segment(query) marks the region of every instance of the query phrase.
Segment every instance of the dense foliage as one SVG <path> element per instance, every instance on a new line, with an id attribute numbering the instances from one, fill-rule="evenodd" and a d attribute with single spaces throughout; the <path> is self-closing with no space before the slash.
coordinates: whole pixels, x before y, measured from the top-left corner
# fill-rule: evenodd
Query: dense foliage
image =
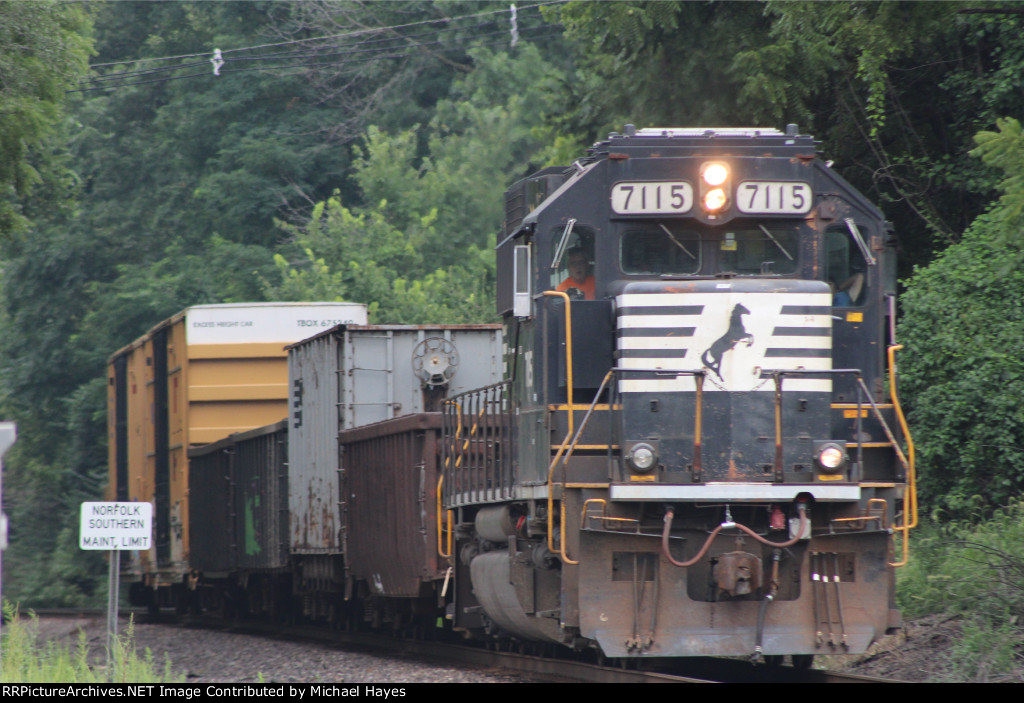
<path id="1" fill-rule="evenodd" d="M 975 506 L 1001 506 L 1024 492 L 1024 370 L 1021 342 L 1024 338 L 1024 275 L 1021 232 L 1024 218 L 1024 133 L 1016 120 L 1000 121 L 1000 131 L 981 133 L 977 153 L 988 162 L 1003 169 L 1005 195 L 991 211 L 979 217 L 964 234 L 962 241 L 947 248 L 930 266 L 920 269 L 908 283 L 903 302 L 905 314 L 899 335 L 910 350 L 903 363 L 903 387 L 909 399 L 909 418 L 917 434 L 921 497 L 924 504 L 957 515 L 970 514 Z"/>
<path id="2" fill-rule="evenodd" d="M 493 319 L 494 238 L 501 225 L 503 188 L 537 167 L 569 163 L 587 144 L 629 121 L 639 126 L 712 124 L 781 126 L 790 121 L 820 138 L 835 167 L 881 205 L 897 225 L 909 279 L 903 335 L 907 398 L 918 439 L 926 505 L 958 508 L 979 495 L 993 505 L 1020 490 L 1021 416 L 1013 398 L 1020 398 L 1020 244 L 1022 188 L 1014 121 L 993 132 L 998 118 L 1024 116 L 1024 17 L 984 3 L 584 2 L 518 7 L 513 44 L 510 6 L 500 2 L 301 0 L 294 2 L 12 2 L 0 3 L 0 414 L 18 420 L 20 441 L 8 459 L 5 504 L 13 528 L 4 585 L 21 598 L 48 604 L 85 602 L 103 583 L 103 563 L 77 550 L 74 508 L 84 498 L 98 498 L 106 481 L 104 359 L 157 322 L 187 305 L 268 299 L 343 299 L 369 303 L 375 322 L 476 322 Z M 209 58 L 216 47 L 226 61 L 215 76 Z M 984 159 L 967 155 L 981 130 Z M 91 80 L 77 84 L 93 51 Z"/>
<path id="3" fill-rule="evenodd" d="M 503 218 L 503 191 L 516 176 L 532 171 L 543 157 L 547 133 L 534 127 L 552 108 L 552 87 L 559 75 L 533 46 L 524 46 L 514 55 L 482 50 L 471 52 L 476 67 L 472 74 L 452 84 L 449 96 L 437 103 L 435 116 L 425 128 L 416 126 L 392 136 L 370 126 L 363 144 L 357 147 L 354 174 L 363 206 L 346 207 L 338 194 L 317 206 L 305 227 L 285 226 L 301 255 L 292 262 L 278 254 L 284 283 L 268 288 L 269 297 L 293 300 L 317 298 L 371 302 L 371 319 L 395 323 L 442 323 L 481 322 L 494 316 L 494 260 L 492 249 Z M 425 137 L 426 155 L 419 154 L 419 136 Z"/>
<path id="4" fill-rule="evenodd" d="M 86 71 L 91 42 L 88 38 L 90 23 L 81 7 L 49 1 L 34 2 L 7 2 L 0 4 L 0 248 L 13 234 L 25 231 L 31 223 L 32 207 L 61 207 L 66 199 L 67 173 L 62 162 L 51 153 L 49 140 L 57 129 L 65 90 L 71 87 Z M 31 196 L 40 189 L 50 196 L 32 200 Z"/>
<path id="5" fill-rule="evenodd" d="M 935 668 L 946 671 L 946 680 L 960 682 L 1018 682 L 1024 658 L 1024 503 L 1018 497 L 990 515 L 988 521 L 980 524 L 973 519 L 929 521 L 916 532 L 912 542 L 914 556 L 908 566 L 898 571 L 897 599 L 905 617 L 914 618 L 930 615 L 963 620 L 963 634 L 940 654 Z"/>

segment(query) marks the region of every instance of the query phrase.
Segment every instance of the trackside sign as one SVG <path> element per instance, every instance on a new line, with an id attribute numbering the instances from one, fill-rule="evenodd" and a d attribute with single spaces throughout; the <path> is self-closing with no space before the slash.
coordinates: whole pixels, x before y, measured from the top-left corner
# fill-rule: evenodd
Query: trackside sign
<path id="1" fill-rule="evenodd" d="M 81 504 L 80 548 L 84 550 L 147 550 L 151 548 L 152 536 L 152 504 L 147 502 L 87 502 Z"/>

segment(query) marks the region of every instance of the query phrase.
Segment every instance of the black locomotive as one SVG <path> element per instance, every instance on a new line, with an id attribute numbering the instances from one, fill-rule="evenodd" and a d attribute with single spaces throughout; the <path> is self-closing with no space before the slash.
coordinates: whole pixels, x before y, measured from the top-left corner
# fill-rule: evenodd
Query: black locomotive
<path id="1" fill-rule="evenodd" d="M 796 655 L 801 660 L 822 651 L 860 652 L 900 619 L 893 603 L 893 532 L 914 524 L 913 467 L 901 447 L 906 430 L 895 396 L 885 385 L 896 377 L 891 352 L 896 276 L 892 231 L 880 212 L 817 156 L 815 142 L 791 125 L 784 133 L 771 129 L 633 129 L 612 135 L 567 169 L 546 169 L 514 185 L 507 193 L 507 219 L 498 248 L 498 307 L 505 320 L 508 376 L 491 425 L 473 415 L 477 405 L 459 397 L 449 401 L 443 496 L 455 542 L 451 550 L 457 579 L 474 587 L 455 591 L 455 625 L 565 643 L 596 642 L 607 656 Z M 475 446 L 473 427 L 511 427 L 507 438 Z"/>

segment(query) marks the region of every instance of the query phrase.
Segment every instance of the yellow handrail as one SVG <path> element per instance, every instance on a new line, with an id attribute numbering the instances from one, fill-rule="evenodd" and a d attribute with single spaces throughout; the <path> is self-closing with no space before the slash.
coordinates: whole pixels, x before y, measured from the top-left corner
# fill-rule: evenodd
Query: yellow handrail
<path id="1" fill-rule="evenodd" d="M 903 526 L 894 526 L 894 530 L 902 533 L 902 560 L 889 564 L 894 567 L 904 566 L 909 561 L 909 530 L 917 526 L 918 522 L 918 512 L 916 488 L 915 447 L 899 399 L 896 386 L 896 373 L 895 352 L 903 349 L 903 345 L 888 346 L 887 352 L 889 367 L 889 373 L 890 393 L 897 416 L 907 444 L 907 493 L 904 498 L 904 505 Z"/>
<path id="2" fill-rule="evenodd" d="M 592 498 L 585 501 L 581 511 L 580 529 L 584 529 L 587 517 L 596 518 L 602 521 L 602 523 L 613 522 L 619 522 L 624 523 L 629 522 L 639 526 L 639 520 L 634 518 L 609 517 L 605 513 L 607 506 L 607 500 L 600 498 Z M 588 515 L 588 506 L 592 503 L 601 504 L 601 514 L 596 516 Z"/>
<path id="3" fill-rule="evenodd" d="M 571 564 L 578 564 L 578 562 L 570 559 L 565 551 L 564 528 L 565 524 L 564 513 L 564 496 L 562 501 L 561 512 L 562 523 L 561 544 L 558 550 L 554 545 L 554 495 L 553 472 L 574 433 L 573 414 L 572 334 L 571 317 L 571 301 L 567 293 L 560 291 L 544 291 L 543 295 L 547 295 L 561 297 L 565 303 L 566 364 L 567 386 L 567 413 L 568 431 L 559 448 L 549 466 L 548 475 L 548 547 L 551 552 L 559 554 L 564 563 Z"/>
<path id="4" fill-rule="evenodd" d="M 886 523 L 887 513 L 887 503 L 884 499 L 878 498 L 872 498 L 867 501 L 867 505 L 865 511 L 865 515 L 854 517 L 832 518 L 831 523 L 841 523 L 866 522 L 872 520 L 878 520 L 879 529 L 884 529 Z M 881 515 L 871 515 L 872 506 L 877 504 L 881 509 Z"/>
<path id="5" fill-rule="evenodd" d="M 443 486 L 444 471 L 442 471 L 438 484 L 437 496 L 438 552 L 440 556 L 447 558 L 451 556 L 452 548 L 452 533 L 451 526 L 452 510 L 445 511 L 448 516 L 448 553 L 444 553 L 441 543 L 442 539 L 441 534 L 442 526 L 441 515 L 442 511 L 441 498 L 441 490 Z M 470 440 L 475 434 L 480 425 L 480 421 L 486 412 L 486 406 L 481 409 L 462 444 L 461 449 L 455 463 L 455 469 L 460 467 L 464 452 L 468 449 Z M 457 408 L 459 420 L 453 445 L 453 449 L 457 451 L 462 428 L 462 414 L 461 407 L 456 401 L 446 401 L 447 404 L 453 405 Z M 450 460 L 450 456 L 445 459 L 444 469 L 447 470 Z"/>
<path id="6" fill-rule="evenodd" d="M 443 511 L 442 506 L 442 491 L 445 473 L 448 468 L 451 456 L 447 456 L 438 481 L 436 494 L 437 550 L 439 556 L 446 559 L 450 558 L 452 553 L 452 532 L 451 527 L 452 511 Z M 453 401 L 445 401 L 445 405 L 454 405 L 457 409 L 458 423 L 452 449 L 457 447 L 458 440 L 461 434 L 462 424 L 462 414 L 460 405 Z M 444 549 L 444 533 L 442 517 L 443 513 L 447 513 L 449 530 L 448 528 L 447 554 Z"/>

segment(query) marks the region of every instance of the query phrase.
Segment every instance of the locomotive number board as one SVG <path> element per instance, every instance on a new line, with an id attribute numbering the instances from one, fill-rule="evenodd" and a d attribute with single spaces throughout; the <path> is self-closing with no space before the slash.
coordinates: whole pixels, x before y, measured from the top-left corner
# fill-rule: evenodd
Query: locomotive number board
<path id="1" fill-rule="evenodd" d="M 685 214 L 693 208 L 693 188 L 691 184 L 683 181 L 648 181 L 646 182 L 619 182 L 614 185 L 611 192 L 611 205 L 614 213 L 627 215 L 652 214 Z"/>
<path id="2" fill-rule="evenodd" d="M 739 211 L 746 214 L 805 214 L 810 211 L 812 204 L 812 192 L 809 184 L 800 182 L 757 181 L 746 181 L 739 184 L 736 194 L 736 204 Z"/>

